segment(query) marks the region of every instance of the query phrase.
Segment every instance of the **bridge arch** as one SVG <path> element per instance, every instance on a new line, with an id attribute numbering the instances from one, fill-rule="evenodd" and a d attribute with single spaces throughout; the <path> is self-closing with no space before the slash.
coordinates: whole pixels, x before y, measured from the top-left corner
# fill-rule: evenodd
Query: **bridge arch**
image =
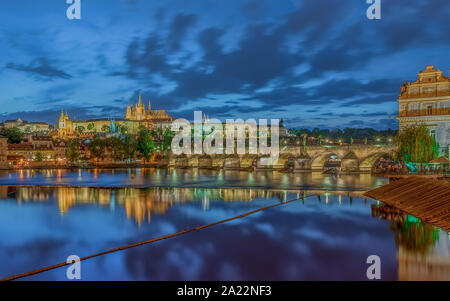
<path id="1" fill-rule="evenodd" d="M 255 159 L 257 162 L 258 156 L 259 155 L 251 154 L 247 154 L 240 157 L 240 167 L 243 168 L 249 168 L 256 164 Z"/>
<path id="2" fill-rule="evenodd" d="M 383 151 L 381 152 L 377 152 L 370 155 L 363 159 L 360 163 L 360 170 L 363 171 L 371 171 L 373 166 L 376 162 L 376 161 L 382 157 L 388 158 L 392 158 L 393 154 L 388 152 Z"/>
<path id="3" fill-rule="evenodd" d="M 333 156 L 339 157 L 336 153 L 329 151 L 319 155 L 315 158 L 312 161 L 311 165 L 311 169 L 317 171 L 323 171 L 325 166 L 326 161 L 327 161 Z"/>

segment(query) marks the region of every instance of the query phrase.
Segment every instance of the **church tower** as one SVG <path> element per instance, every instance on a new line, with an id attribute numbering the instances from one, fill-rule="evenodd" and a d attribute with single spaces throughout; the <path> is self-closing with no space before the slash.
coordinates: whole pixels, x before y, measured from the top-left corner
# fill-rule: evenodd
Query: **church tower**
<path id="1" fill-rule="evenodd" d="M 130 104 L 130 103 L 129 101 L 127 107 L 126 111 L 126 115 L 125 117 L 126 119 L 130 119 L 132 118 L 132 114 Z"/>
<path id="2" fill-rule="evenodd" d="M 64 129 L 65 127 L 65 118 L 63 110 L 61 110 L 61 113 L 59 119 L 59 127 L 60 129 Z"/>
<path id="3" fill-rule="evenodd" d="M 64 111 L 62 110 L 59 118 L 58 129 L 57 131 L 60 138 L 66 138 L 71 135 L 73 135 L 74 131 L 73 127 L 73 123 L 69 118 L 68 113 L 67 111 L 64 115 Z"/>
<path id="4" fill-rule="evenodd" d="M 145 118 L 145 107 L 142 102 L 141 95 L 140 93 L 139 95 L 139 99 L 136 112 L 136 116 L 137 120 L 141 120 Z"/>

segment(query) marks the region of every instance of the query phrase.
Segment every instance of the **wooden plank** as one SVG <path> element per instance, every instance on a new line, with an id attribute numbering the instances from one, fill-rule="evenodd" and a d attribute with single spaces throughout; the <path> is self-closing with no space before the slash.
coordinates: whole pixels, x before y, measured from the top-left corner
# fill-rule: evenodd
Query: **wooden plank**
<path id="1" fill-rule="evenodd" d="M 364 193 L 365 196 L 381 201 L 387 204 L 443 229 L 448 232 L 450 231 L 450 181 L 445 179 L 439 180 L 415 176 L 411 176 L 390 183 L 379 188 Z"/>

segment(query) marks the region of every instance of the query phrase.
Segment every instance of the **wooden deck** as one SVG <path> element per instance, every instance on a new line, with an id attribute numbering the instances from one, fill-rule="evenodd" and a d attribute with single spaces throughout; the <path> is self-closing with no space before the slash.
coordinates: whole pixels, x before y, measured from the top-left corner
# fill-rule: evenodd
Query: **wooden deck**
<path id="1" fill-rule="evenodd" d="M 412 176 L 407 178 L 397 180 L 374 190 L 364 193 L 365 196 L 381 201 L 388 205 L 392 206 L 416 217 L 428 223 L 441 228 L 448 232 L 450 231 L 450 181 L 444 179 L 440 180 L 436 180 Z"/>
<path id="2" fill-rule="evenodd" d="M 374 173 L 373 175 L 377 177 L 383 177 L 387 178 L 400 179 L 414 177 L 426 178 L 431 179 L 444 178 L 447 176 L 444 174 L 418 174 L 420 175 L 412 174 L 405 174 L 385 173 L 378 173 L 380 174 Z"/>

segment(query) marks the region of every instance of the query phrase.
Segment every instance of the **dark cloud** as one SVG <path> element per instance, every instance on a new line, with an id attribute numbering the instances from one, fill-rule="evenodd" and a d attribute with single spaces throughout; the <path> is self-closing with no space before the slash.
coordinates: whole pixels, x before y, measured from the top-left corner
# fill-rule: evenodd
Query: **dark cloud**
<path id="1" fill-rule="evenodd" d="M 175 5 L 162 8 L 149 8 L 150 22 L 140 19 L 132 34 L 122 36 L 114 43 L 125 47 L 108 48 L 112 43 L 105 41 L 94 47 L 94 65 L 100 69 L 101 76 L 112 76 L 115 81 L 123 79 L 132 92 L 122 90 L 113 95 L 107 94 L 113 99 L 137 99 L 139 91 L 145 100 L 151 99 L 153 108 L 166 109 L 177 117 L 182 114 L 193 115 L 184 108 L 197 108 L 221 116 L 252 113 L 285 115 L 292 112 L 290 106 L 300 105 L 303 109 L 301 113 L 304 120 L 316 119 L 317 112 L 329 113 L 318 115 L 327 119 L 320 123 L 336 122 L 334 109 L 349 108 L 349 112 L 338 121 L 348 125 L 351 118 L 358 119 L 354 114 L 373 105 L 382 104 L 388 117 L 394 106 L 401 83 L 411 78 L 432 58 L 435 65 L 446 70 L 450 33 L 450 24 L 446 13 L 450 8 L 450 1 L 438 0 L 432 3 L 422 0 L 412 2 L 404 0 L 382 2 L 382 20 L 368 20 L 365 15 L 368 5 L 364 1 L 306 0 L 288 4 L 251 0 L 246 2 L 227 2 L 219 13 L 212 8 L 190 6 L 182 9 Z M 29 64 L 19 64 L 11 61 L 5 68 L 24 72 L 40 80 L 63 79 L 77 79 L 95 73 L 85 66 L 69 75 L 52 58 L 51 52 L 43 54 L 44 47 L 38 47 L 40 59 L 36 59 Z M 49 91 L 46 98 L 62 102 L 67 97 L 76 98 L 71 89 L 67 94 Z M 368 125 L 380 126 L 381 114 L 364 121 Z M 137 9 L 146 5 L 144 1 L 131 1 L 127 9 Z M 209 106 L 212 94 L 223 107 Z M 107 113 L 111 106 L 106 100 L 101 104 Z M 416 71 L 403 70 L 405 66 L 418 66 Z M 231 12 L 232 16 L 223 21 L 223 16 Z M 16 42 L 14 48 L 19 50 L 21 43 Z M 135 25 L 131 20 L 124 28 Z M 27 53 L 33 48 L 27 43 Z M 91 96 L 76 96 L 87 100 Z M 229 99 L 228 95 L 237 95 L 235 99 Z M 123 114 L 113 109 L 111 114 Z M 52 37 L 53 42 L 57 37 L 56 32 Z M 122 63 L 116 60 L 122 56 Z M 392 65 L 403 67 L 394 69 Z M 34 37 L 29 34 L 20 36 Z"/>
<path id="2" fill-rule="evenodd" d="M 171 45 L 170 47 L 172 51 L 178 51 L 180 48 L 180 42 L 183 41 L 187 33 L 191 27 L 195 24 L 197 20 L 197 16 L 192 14 L 177 14 L 174 18 L 170 27 L 169 37 L 171 41 Z"/>
<path id="3" fill-rule="evenodd" d="M 93 119 L 100 118 L 123 118 L 126 107 L 118 106 L 88 106 L 90 107 L 82 106 L 64 105 L 64 112 L 68 112 L 69 116 L 71 120 Z M 57 122 L 61 112 L 61 109 L 47 109 L 49 110 L 30 111 L 6 112 L 0 114 L 0 119 L 2 122 L 6 120 L 15 120 L 18 118 L 31 122 L 43 121 L 50 124 L 54 124 Z"/>
<path id="4" fill-rule="evenodd" d="M 26 65 L 13 63 L 11 62 L 6 65 L 6 68 L 18 71 L 29 73 L 38 78 L 38 79 L 51 80 L 59 78 L 64 79 L 70 79 L 72 76 L 63 71 L 52 66 L 53 62 L 46 58 L 39 58 Z"/>

